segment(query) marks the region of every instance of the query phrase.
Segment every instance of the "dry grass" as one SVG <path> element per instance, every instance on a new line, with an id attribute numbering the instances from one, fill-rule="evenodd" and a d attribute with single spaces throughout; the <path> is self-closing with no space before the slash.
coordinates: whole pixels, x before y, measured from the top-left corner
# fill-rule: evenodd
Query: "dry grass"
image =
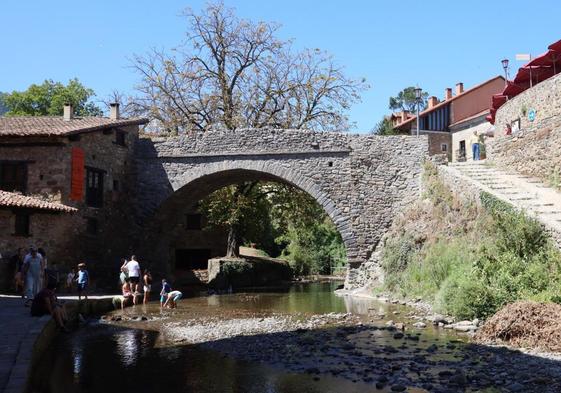
<path id="1" fill-rule="evenodd" d="M 561 305 L 553 303 L 540 303 L 525 301 L 519 301 L 505 306 L 489 319 L 477 333 L 475 337 L 476 342 L 494 344 L 506 343 L 516 347 L 530 347 L 553 352 L 561 352 Z"/>

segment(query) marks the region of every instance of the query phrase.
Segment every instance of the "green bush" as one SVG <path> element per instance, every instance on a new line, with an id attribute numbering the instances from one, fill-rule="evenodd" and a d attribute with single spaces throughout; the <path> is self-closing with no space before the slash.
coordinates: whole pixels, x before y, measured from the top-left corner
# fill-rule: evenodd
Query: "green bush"
<path id="1" fill-rule="evenodd" d="M 402 287 L 405 292 L 413 296 L 425 298 L 430 301 L 434 300 L 434 296 L 439 290 L 441 285 L 451 273 L 470 258 L 469 251 L 464 245 L 459 242 L 449 242 L 441 240 L 432 244 L 426 245 L 421 258 L 416 258 L 408 267 L 402 275 Z"/>
<path id="2" fill-rule="evenodd" d="M 413 236 L 406 233 L 404 235 L 388 239 L 384 245 L 382 259 L 382 266 L 386 274 L 385 281 L 386 288 L 392 291 L 397 291 L 401 285 L 401 276 L 408 266 L 412 263 L 413 259 L 420 248 L 415 242 Z"/>
<path id="3" fill-rule="evenodd" d="M 470 271 L 469 266 L 464 266 L 456 270 L 449 276 L 445 279 L 436 295 L 435 306 L 438 311 L 463 319 L 483 318 L 495 312 L 497 302 L 493 293 L 481 280 Z"/>
<path id="4" fill-rule="evenodd" d="M 386 274 L 385 289 L 403 296 L 412 297 L 421 297 L 434 304 L 437 310 L 462 318 L 487 317 L 506 304 L 518 300 L 561 301 L 561 254 L 538 221 L 487 193 L 481 193 L 482 209 L 474 216 L 472 206 L 459 204 L 460 209 L 452 209 L 456 202 L 449 191 L 434 175 L 430 167 L 425 172 L 429 195 L 433 204 L 432 216 L 433 224 L 425 226 L 432 240 L 420 245 L 415 244 L 413 234 L 402 231 L 385 243 L 382 259 L 382 266 Z M 434 220 L 440 221 L 446 225 L 434 226 Z M 461 224 L 471 220 L 476 222 L 468 226 Z"/>

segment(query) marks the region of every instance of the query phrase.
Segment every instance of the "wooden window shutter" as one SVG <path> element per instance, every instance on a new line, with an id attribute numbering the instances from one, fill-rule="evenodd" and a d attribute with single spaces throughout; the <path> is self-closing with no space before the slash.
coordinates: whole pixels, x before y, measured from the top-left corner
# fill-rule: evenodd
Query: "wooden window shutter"
<path id="1" fill-rule="evenodd" d="M 76 201 L 82 201 L 84 194 L 84 183 L 85 161 L 85 156 L 83 148 L 74 147 L 72 148 L 71 177 L 71 186 L 70 199 Z"/>

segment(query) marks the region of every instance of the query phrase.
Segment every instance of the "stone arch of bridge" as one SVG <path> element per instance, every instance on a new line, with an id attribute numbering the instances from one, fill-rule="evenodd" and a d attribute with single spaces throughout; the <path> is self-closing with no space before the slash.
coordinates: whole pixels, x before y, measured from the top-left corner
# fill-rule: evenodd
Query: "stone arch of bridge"
<path id="1" fill-rule="evenodd" d="M 162 204 L 154 216 L 154 220 L 159 224 L 160 228 L 175 219 L 176 212 L 180 210 L 181 206 L 195 206 L 199 201 L 215 191 L 226 186 L 247 181 L 268 181 L 288 184 L 301 190 L 312 196 L 328 215 L 341 235 L 348 255 L 356 255 L 357 247 L 350 225 L 350 219 L 336 205 L 332 198 L 309 177 L 300 174 L 297 170 L 265 161 L 240 160 L 242 161 L 219 161 L 197 165 L 185 170 L 184 175 L 176 176 L 171 184 L 173 192 Z"/>

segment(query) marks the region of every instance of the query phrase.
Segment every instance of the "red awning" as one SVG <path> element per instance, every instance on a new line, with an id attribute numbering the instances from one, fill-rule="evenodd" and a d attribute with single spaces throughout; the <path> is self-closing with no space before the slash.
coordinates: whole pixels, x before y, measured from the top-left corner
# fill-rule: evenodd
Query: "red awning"
<path id="1" fill-rule="evenodd" d="M 558 41 L 548 46 L 548 49 L 553 50 L 559 52 L 561 52 L 561 40 Z"/>
<path id="2" fill-rule="evenodd" d="M 526 66 L 529 67 L 547 67 L 552 68 L 552 75 L 557 73 L 561 71 L 561 52 L 549 49 L 551 50 L 537 57 L 529 62 Z"/>
<path id="3" fill-rule="evenodd" d="M 506 102 L 508 97 L 504 95 L 500 94 L 494 94 L 492 97 L 492 107 L 493 109 L 497 109 Z"/>
<path id="4" fill-rule="evenodd" d="M 513 81 L 516 85 L 523 86 L 526 84 L 530 84 L 530 77 L 532 81 L 532 84 L 536 84 L 552 76 L 553 76 L 553 68 L 551 65 L 547 66 L 530 66 L 526 65 L 526 66 L 520 68 Z"/>
<path id="5" fill-rule="evenodd" d="M 512 97 L 518 94 L 519 94 L 525 90 L 529 87 L 529 82 L 524 84 L 523 86 L 521 85 L 516 84 L 513 82 L 509 81 L 508 80 L 507 85 L 503 91 L 502 95 L 509 96 L 507 97 Z"/>

